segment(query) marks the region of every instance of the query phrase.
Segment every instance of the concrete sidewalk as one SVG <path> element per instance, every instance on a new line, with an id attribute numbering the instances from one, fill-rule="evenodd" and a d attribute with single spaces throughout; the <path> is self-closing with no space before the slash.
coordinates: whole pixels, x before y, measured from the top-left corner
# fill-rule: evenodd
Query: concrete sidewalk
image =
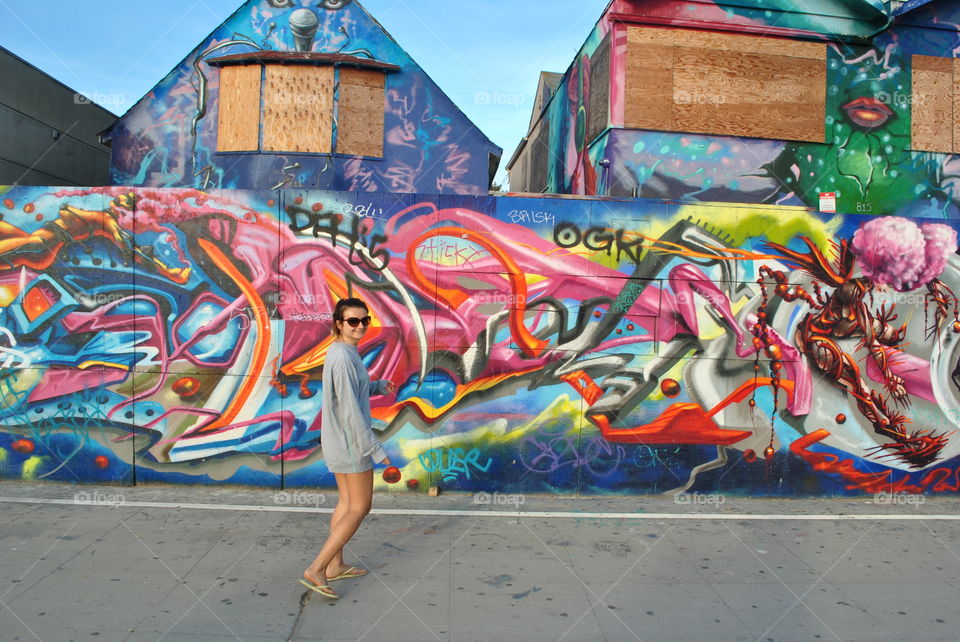
<path id="1" fill-rule="evenodd" d="M 472 496 L 377 495 L 374 511 L 350 546 L 347 561 L 372 569 L 368 577 L 334 583 L 343 598 L 335 603 L 303 589 L 296 580 L 322 543 L 334 494 L 181 487 L 96 488 L 2 483 L 0 492 L 0 640 L 194 640 L 198 639 L 285 640 L 957 640 L 960 635 L 960 500 L 927 500 L 921 506 L 894 500 L 739 500 L 675 502 L 671 499 L 523 497 L 523 505 L 475 504 Z"/>

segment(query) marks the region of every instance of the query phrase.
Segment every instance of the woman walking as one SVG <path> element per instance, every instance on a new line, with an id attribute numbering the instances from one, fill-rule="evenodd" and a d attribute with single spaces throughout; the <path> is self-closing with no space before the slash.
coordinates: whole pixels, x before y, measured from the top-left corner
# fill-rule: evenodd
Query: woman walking
<path id="1" fill-rule="evenodd" d="M 371 321 L 366 303 L 356 297 L 337 301 L 333 315 L 335 340 L 328 349 L 324 365 L 323 380 L 321 435 L 323 454 L 329 471 L 335 474 L 339 498 L 331 518 L 330 534 L 316 558 L 307 568 L 300 583 L 333 600 L 340 596 L 330 588 L 329 581 L 365 576 L 368 570 L 346 565 L 343 559 L 343 550 L 371 509 L 373 489 L 373 466 L 376 461 L 390 466 L 388 456 L 373 433 L 369 397 L 375 394 L 393 394 L 396 389 L 395 384 L 383 380 L 372 382 L 358 352 L 358 345 L 364 336 Z"/>

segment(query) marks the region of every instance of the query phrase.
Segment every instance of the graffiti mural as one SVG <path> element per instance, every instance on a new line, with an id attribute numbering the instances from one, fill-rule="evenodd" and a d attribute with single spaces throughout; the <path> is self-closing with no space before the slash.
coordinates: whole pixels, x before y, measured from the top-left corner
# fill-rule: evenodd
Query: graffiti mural
<path id="1" fill-rule="evenodd" d="M 397 383 L 397 394 L 374 399 L 375 427 L 397 469 L 377 483 L 384 488 L 579 493 L 654 493 L 690 490 L 779 495 L 838 494 L 894 488 L 914 492 L 957 491 L 960 482 L 960 323 L 957 296 L 960 274 L 956 228 L 944 219 L 815 215 L 803 208 L 634 201 L 365 194 L 300 190 L 204 192 L 192 189 L 16 187 L 3 192 L 0 228 L 0 478 L 73 482 L 241 483 L 264 486 L 333 485 L 324 463 L 319 408 L 333 303 L 352 294 L 368 301 L 374 321 L 360 350 L 372 376 Z"/>
<path id="2" fill-rule="evenodd" d="M 927 151 L 911 142 L 912 110 L 925 104 L 912 92 L 913 55 L 952 60 L 960 47 L 960 17 L 955 9 L 944 5 L 908 3 L 896 10 L 871 2 L 849 3 L 841 13 L 815 2 L 807 8 L 784 2 L 765 3 L 762 10 L 724 3 L 639 2 L 618 0 L 610 5 L 573 61 L 539 121 L 548 131 L 545 182 L 548 193 L 672 199 L 691 201 L 772 204 L 818 207 L 821 192 L 836 193 L 838 212 L 960 218 L 957 155 Z M 624 75 L 629 63 L 626 31 L 630 24 L 655 25 L 674 35 L 686 29 L 738 32 L 757 38 L 776 36 L 823 42 L 826 53 L 825 140 L 805 143 L 759 138 L 747 122 L 737 136 L 634 129 L 625 124 L 625 104 L 629 102 Z M 591 73 L 605 38 L 612 41 L 609 92 L 592 92 L 591 84 L 609 82 Z M 609 129 L 587 133 L 583 123 L 591 119 L 591 109 L 610 109 Z M 691 87 L 688 95 L 679 91 L 678 102 L 713 105 L 724 96 L 698 95 L 699 87 Z M 587 96 L 607 97 L 609 104 L 590 105 Z"/>
<path id="3" fill-rule="evenodd" d="M 111 129 L 112 149 L 111 184 L 163 187 L 195 187 L 205 189 L 256 189 L 305 188 L 373 192 L 412 192 L 486 195 L 491 179 L 491 159 L 498 160 L 503 152 L 476 127 L 367 11 L 351 0 L 248 0 L 121 118 Z M 325 56 L 351 58 L 350 66 L 381 62 L 397 68 L 385 76 L 382 131 L 382 156 L 338 153 L 312 153 L 273 151 L 300 148 L 290 142 L 256 151 L 224 152 L 218 148 L 221 71 L 212 60 L 241 54 L 263 56 Z M 286 95 L 284 100 L 310 105 L 322 103 L 318 89 L 312 88 L 297 96 Z M 300 128 L 308 110 L 302 108 L 284 128 Z M 335 133 L 339 126 L 333 113 L 324 116 Z M 340 92 L 338 79 L 334 94 Z"/>

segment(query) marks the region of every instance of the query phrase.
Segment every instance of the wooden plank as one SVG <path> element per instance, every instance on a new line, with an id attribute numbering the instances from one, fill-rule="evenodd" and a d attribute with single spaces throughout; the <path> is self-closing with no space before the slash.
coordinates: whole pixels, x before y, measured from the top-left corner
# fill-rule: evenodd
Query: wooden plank
<path id="1" fill-rule="evenodd" d="M 259 64 L 222 67 L 220 72 L 219 107 L 217 149 L 224 152 L 241 151 L 257 151 L 259 143 L 260 106 L 261 73 L 262 68 Z"/>
<path id="2" fill-rule="evenodd" d="M 333 66 L 291 65 L 278 65 L 266 64 L 263 98 L 263 150 L 308 153 L 330 153 L 332 148 L 332 102 L 334 71 Z"/>
<path id="3" fill-rule="evenodd" d="M 953 113 L 954 115 L 952 133 L 953 134 L 952 149 L 953 154 L 960 153 L 960 59 L 954 58 L 953 63 Z"/>
<path id="4" fill-rule="evenodd" d="M 825 138 L 826 61 L 807 58 L 676 47 L 674 63 L 674 111 L 675 127 L 678 131 L 803 141 L 824 142 Z"/>
<path id="5" fill-rule="evenodd" d="M 659 44 L 652 44 L 634 38 L 639 33 L 632 28 L 627 32 L 627 52 L 626 57 L 624 123 L 627 128 L 666 130 L 674 130 L 673 111 L 673 47 Z"/>
<path id="6" fill-rule="evenodd" d="M 912 56 L 911 145 L 912 150 L 950 153 L 954 150 L 953 123 L 954 84 L 952 59 L 928 56 Z"/>
<path id="7" fill-rule="evenodd" d="M 337 146 L 336 153 L 375 157 L 383 157 L 384 144 L 385 100 L 385 75 L 378 71 L 347 68 L 340 68 Z"/>
<path id="8" fill-rule="evenodd" d="M 827 44 L 771 37 L 726 33 L 669 27 L 654 27 L 632 26 L 628 28 L 630 41 L 640 44 L 684 47 L 722 51 L 763 54 L 825 60 L 827 52 Z"/>

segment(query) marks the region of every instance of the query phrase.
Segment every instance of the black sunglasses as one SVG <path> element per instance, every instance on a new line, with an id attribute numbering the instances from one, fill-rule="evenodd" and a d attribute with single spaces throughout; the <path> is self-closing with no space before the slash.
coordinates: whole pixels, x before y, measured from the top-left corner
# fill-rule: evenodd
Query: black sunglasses
<path id="1" fill-rule="evenodd" d="M 351 327 L 354 328 L 361 324 L 365 327 L 368 327 L 372 321 L 371 316 L 367 315 L 362 318 L 351 317 L 343 320 Z"/>

